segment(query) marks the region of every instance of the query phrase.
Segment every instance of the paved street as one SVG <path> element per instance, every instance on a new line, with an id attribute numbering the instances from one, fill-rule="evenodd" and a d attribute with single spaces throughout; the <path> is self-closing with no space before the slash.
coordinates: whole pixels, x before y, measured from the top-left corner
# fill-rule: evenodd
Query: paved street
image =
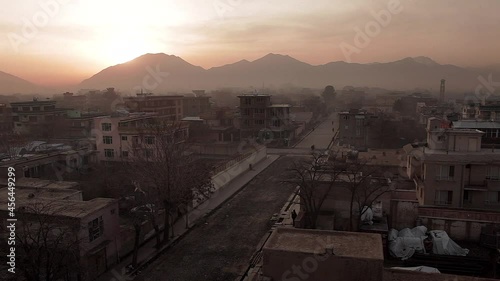
<path id="1" fill-rule="evenodd" d="M 294 147 L 300 149 L 310 149 L 313 144 L 318 149 L 326 149 L 331 141 L 334 133 L 332 130 L 333 126 L 338 124 L 335 119 L 336 114 L 329 116 L 329 118 L 323 122 L 312 132 L 303 140 Z M 334 125 L 331 124 L 334 120 Z"/>
<path id="2" fill-rule="evenodd" d="M 294 187 L 283 184 L 284 173 L 299 156 L 309 155 L 313 144 L 318 149 L 326 149 L 333 137 L 332 122 L 337 123 L 333 116 L 321 124 L 293 148 L 285 149 L 268 149 L 269 154 L 283 155 L 266 169 L 254 178 L 238 193 L 201 221 L 183 238 L 174 246 L 149 265 L 138 275 L 136 280 L 151 281 L 155 280 L 176 281 L 206 280 L 213 281 L 239 280 L 245 272 L 250 260 L 263 236 L 269 231 L 273 223 L 270 219 L 274 214 L 278 213 L 293 191 Z"/>
<path id="3" fill-rule="evenodd" d="M 254 178 L 242 191 L 225 203 L 211 215 L 203 220 L 172 248 L 167 251 L 151 264 L 138 276 L 136 280 L 155 280 L 178 281 L 205 280 L 234 280 L 243 274 L 248 266 L 251 257 L 264 234 L 269 231 L 273 223 L 270 220 L 273 214 L 277 213 L 284 204 L 294 188 L 280 183 L 284 179 L 280 176 L 294 160 L 289 157 L 281 157 L 265 170 Z"/>
<path id="4" fill-rule="evenodd" d="M 337 131 L 338 123 L 338 118 L 336 113 L 334 113 L 317 127 L 293 148 L 286 148 L 282 149 L 270 148 L 267 149 L 268 154 L 287 155 L 311 155 L 311 146 L 314 145 L 317 150 L 323 150 L 327 148 L 331 141 L 334 134 L 333 128 L 335 127 L 335 132 Z"/>

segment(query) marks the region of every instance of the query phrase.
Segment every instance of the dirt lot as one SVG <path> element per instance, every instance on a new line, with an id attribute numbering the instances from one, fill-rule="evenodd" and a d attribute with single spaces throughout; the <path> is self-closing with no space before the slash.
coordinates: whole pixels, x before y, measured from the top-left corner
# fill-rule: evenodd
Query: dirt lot
<path id="1" fill-rule="evenodd" d="M 143 270 L 136 280 L 196 281 L 234 280 L 245 272 L 251 257 L 264 234 L 272 227 L 271 217 L 281 209 L 288 197 L 293 191 L 293 187 L 282 184 L 282 179 L 281 175 L 296 157 L 281 157 L 256 177 L 236 195 L 229 200 L 192 230 L 172 248 Z"/>

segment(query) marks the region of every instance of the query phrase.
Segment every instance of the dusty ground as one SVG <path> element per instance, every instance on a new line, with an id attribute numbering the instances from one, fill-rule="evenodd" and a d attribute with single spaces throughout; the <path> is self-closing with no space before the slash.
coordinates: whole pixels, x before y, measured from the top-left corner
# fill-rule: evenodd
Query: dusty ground
<path id="1" fill-rule="evenodd" d="M 296 157 L 285 157 L 280 158 L 255 178 L 235 196 L 229 200 L 202 222 L 193 229 L 172 248 L 143 270 L 136 280 L 193 281 L 219 281 L 234 280 L 244 273 L 256 248 L 263 236 L 272 226 L 271 218 L 274 214 L 279 212 L 294 188 L 281 183 L 282 175 Z"/>

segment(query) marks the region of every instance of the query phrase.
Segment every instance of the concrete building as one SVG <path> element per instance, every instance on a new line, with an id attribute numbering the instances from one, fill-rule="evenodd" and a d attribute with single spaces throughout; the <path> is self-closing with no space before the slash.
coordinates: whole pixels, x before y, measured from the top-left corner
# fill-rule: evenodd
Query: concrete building
<path id="1" fill-rule="evenodd" d="M 441 206 L 457 208 L 497 210 L 500 206 L 500 152 L 492 149 L 482 149 L 481 139 L 485 132 L 473 129 L 461 129 L 442 127 L 442 120 L 435 118 L 430 118 L 428 125 L 427 147 L 417 147 L 411 150 L 407 165 L 408 176 L 415 181 L 418 201 L 421 206 Z"/>
<path id="2" fill-rule="evenodd" d="M 309 230 L 284 227 L 279 227 L 273 230 L 263 247 L 261 259 L 257 254 L 252 261 L 257 264 L 249 270 L 247 281 L 303 280 L 318 281 L 349 281 L 362 280 L 385 281 L 411 281 L 415 280 L 446 281 L 452 280 L 461 281 L 492 281 L 498 279 L 492 279 L 448 274 L 420 272 L 414 268 L 400 267 L 390 268 L 384 267 L 384 259 L 382 239 L 379 234 L 367 233 Z"/>
<path id="3" fill-rule="evenodd" d="M 262 276 L 268 280 L 298 280 L 327 281 L 340 280 L 344 281 L 355 280 L 368 280 L 379 281 L 383 279 L 383 255 L 382 240 L 380 235 L 374 234 L 346 232 L 311 230 L 288 228 L 276 228 L 263 247 L 263 259 Z"/>
<path id="4" fill-rule="evenodd" d="M 158 96 L 151 94 L 137 94 L 137 97 L 126 97 L 123 99 L 126 108 L 132 113 L 137 112 L 143 112 L 156 113 L 160 116 L 164 116 L 168 119 L 172 121 L 179 121 L 184 117 L 183 110 L 183 96 L 158 95 Z"/>
<path id="5" fill-rule="evenodd" d="M 7 104 L 0 103 L 0 136 L 10 134 L 12 133 L 13 125 L 12 113 L 12 109 L 11 108 L 7 106 Z"/>
<path id="6" fill-rule="evenodd" d="M 290 110 L 291 106 L 287 104 L 272 104 L 270 95 L 256 93 L 237 96 L 240 98 L 240 127 L 241 137 L 244 138 L 257 137 L 261 139 L 290 139 L 294 137 L 294 130 L 290 120 Z"/>
<path id="7" fill-rule="evenodd" d="M 485 133 L 482 135 L 481 144 L 482 148 L 487 148 L 500 147 L 500 121 L 478 120 L 461 120 L 452 122 L 452 127 L 456 129 L 476 129 Z"/>
<path id="8" fill-rule="evenodd" d="M 370 139 L 370 128 L 368 125 L 371 119 L 375 119 L 379 118 L 376 115 L 355 109 L 351 109 L 350 111 L 346 112 L 342 112 L 338 113 L 339 126 L 337 139 L 340 145 L 349 145 L 359 150 L 365 150 L 369 145 L 368 143 Z"/>
<path id="9" fill-rule="evenodd" d="M 67 260 L 68 272 L 56 272 L 65 276 L 65 280 L 93 280 L 118 261 L 118 256 L 120 247 L 119 232 L 119 214 L 118 201 L 114 199 L 102 198 L 97 198 L 87 201 L 82 201 L 81 192 L 75 189 L 75 183 L 55 182 L 32 180 L 20 180 L 16 188 L 16 214 L 18 218 L 16 235 L 20 236 L 27 235 L 33 235 L 32 241 L 36 241 L 39 231 L 33 226 L 41 224 L 45 227 L 54 229 L 50 233 L 55 239 L 60 238 L 61 233 L 70 229 L 74 239 L 70 239 L 68 235 L 57 250 L 70 252 L 64 256 Z M 8 197 L 7 187 L 0 189 L 0 213 L 2 229 L 7 225 L 6 219 L 9 211 L 7 207 Z M 56 245 L 55 243 L 40 240 L 39 247 Z M 37 222 L 29 228 L 23 228 L 22 224 L 32 222 Z M 21 254 L 27 248 L 18 246 L 17 250 Z M 5 239 L 7 233 L 3 232 L 1 237 Z M 69 260 L 69 257 L 74 257 L 74 260 Z M 63 276 L 53 276 L 58 279 Z"/>
<path id="10" fill-rule="evenodd" d="M 89 109 L 89 105 L 88 100 L 86 95 L 74 95 L 74 94 L 70 92 L 66 92 L 62 94 L 62 99 L 60 96 L 57 101 L 57 102 L 61 107 L 70 108 L 76 109 L 82 111 L 88 111 Z"/>
<path id="11" fill-rule="evenodd" d="M 170 116 L 166 115 L 160 115 L 153 113 L 134 113 L 125 115 L 111 116 L 103 116 L 94 118 L 94 136 L 96 139 L 97 161 L 126 161 L 134 156 L 134 146 L 142 144 L 149 144 L 153 145 L 154 141 L 154 133 L 148 134 L 147 124 L 161 122 L 170 122 Z M 178 122 L 176 123 L 171 123 L 177 133 L 183 136 L 179 139 L 187 139 L 189 135 L 189 125 L 184 122 Z M 147 152 L 141 151 L 137 153 L 145 153 Z"/>
<path id="12" fill-rule="evenodd" d="M 236 127 L 235 121 L 237 121 L 235 111 L 227 107 L 225 108 L 215 108 L 197 117 L 187 117 L 182 120 L 189 123 L 189 132 L 190 140 L 199 143 L 227 143 L 239 141 L 240 137 L 239 131 Z"/>
<path id="13" fill-rule="evenodd" d="M 183 107 L 183 117 L 196 117 L 209 112 L 211 107 L 210 101 L 210 97 L 202 95 L 198 95 L 194 96 L 185 95 L 182 99 Z"/>
<path id="14" fill-rule="evenodd" d="M 15 102 L 10 104 L 12 108 L 12 116 L 14 124 L 14 132 L 17 133 L 24 134 L 43 133 L 44 128 L 46 130 L 53 126 L 53 125 L 67 116 L 67 109 L 60 108 L 56 108 L 56 101 L 39 101 L 37 98 L 32 101 L 24 102 Z"/>
<path id="15" fill-rule="evenodd" d="M 7 178 L 7 171 L 10 166 L 16 168 L 16 179 L 25 178 L 58 179 L 61 174 L 75 172 L 84 171 L 90 163 L 95 161 L 95 154 L 92 147 L 84 147 L 77 150 L 63 144 L 48 144 L 44 142 L 34 142 L 16 149 L 17 153 L 14 155 L 6 155 L 1 159 L 0 166 L 0 178 Z"/>

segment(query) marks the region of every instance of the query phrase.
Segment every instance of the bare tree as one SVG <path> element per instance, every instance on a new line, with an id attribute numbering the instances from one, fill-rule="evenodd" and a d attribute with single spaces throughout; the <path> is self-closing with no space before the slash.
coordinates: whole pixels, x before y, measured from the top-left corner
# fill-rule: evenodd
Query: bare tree
<path id="1" fill-rule="evenodd" d="M 162 243 L 166 243 L 169 239 L 170 230 L 173 222 L 172 215 L 179 213 L 180 208 L 188 209 L 194 201 L 206 200 L 214 190 L 211 181 L 211 170 L 195 159 L 193 155 L 189 153 L 184 124 L 162 121 L 155 119 L 138 126 L 140 126 L 132 148 L 133 152 L 129 162 L 131 170 L 134 176 L 141 184 L 150 198 L 155 198 L 156 202 L 152 204 L 158 211 L 160 204 L 164 212 L 164 235 Z"/>
<path id="2" fill-rule="evenodd" d="M 82 228 L 78 221 L 60 216 L 61 208 L 56 206 L 55 202 L 38 201 L 19 208 L 17 212 L 18 223 L 16 225 L 16 248 L 19 253 L 16 257 L 20 258 L 21 269 L 26 279 L 35 281 L 70 280 L 81 273 L 79 256 L 80 256 L 79 250 L 80 240 L 78 233 Z"/>
<path id="3" fill-rule="evenodd" d="M 23 152 L 22 149 L 28 145 L 29 141 L 28 137 L 21 134 L 11 133 L 6 135 L 2 135 L 0 138 L 0 153 L 5 153 L 8 158 L 13 159 L 19 156 Z"/>
<path id="4" fill-rule="evenodd" d="M 374 202 L 384 194 L 390 191 L 390 186 L 386 178 L 382 174 L 382 172 L 379 167 L 370 165 L 367 160 L 357 159 L 353 161 L 347 161 L 345 169 L 340 177 L 345 184 L 344 185 L 350 193 L 349 226 L 350 231 L 354 230 L 354 223 L 359 222 L 361 217 L 367 210 L 364 206 L 371 207 Z"/>
<path id="5" fill-rule="evenodd" d="M 307 228 L 316 228 L 316 222 L 321 210 L 321 207 L 332 189 L 336 184 L 338 177 L 342 170 L 342 164 L 336 160 L 336 155 L 332 156 L 329 160 L 325 155 L 314 153 L 311 158 L 306 158 L 294 163 L 291 169 L 289 169 L 291 179 L 286 182 L 299 186 L 298 193 L 301 204 L 304 208 L 304 214 L 306 219 L 305 226 Z"/>

